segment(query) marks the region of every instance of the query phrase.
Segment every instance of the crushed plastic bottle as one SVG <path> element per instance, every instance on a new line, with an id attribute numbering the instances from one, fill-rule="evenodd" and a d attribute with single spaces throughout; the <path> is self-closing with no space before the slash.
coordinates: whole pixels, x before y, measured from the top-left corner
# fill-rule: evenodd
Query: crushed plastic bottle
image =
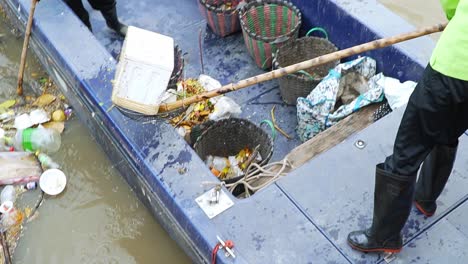
<path id="1" fill-rule="evenodd" d="M 0 194 L 0 203 L 2 204 L 5 202 L 10 201 L 13 203 L 15 202 L 16 198 L 16 191 L 13 185 L 6 185 L 3 189 Z"/>
<path id="2" fill-rule="evenodd" d="M 6 230 L 13 226 L 18 224 L 21 223 L 24 217 L 23 213 L 15 209 L 12 202 L 10 201 L 6 201 L 0 205 L 0 213 L 2 213 L 3 214 L 1 220 L 1 225 L 4 230 Z"/>
<path id="3" fill-rule="evenodd" d="M 40 126 L 36 128 L 28 128 L 24 130 L 19 130 L 16 134 L 13 140 L 13 144 L 16 150 L 29 151 L 34 152 L 39 151 L 47 153 L 53 153 L 59 150 L 61 143 L 61 138 L 60 133 L 53 129 L 50 129 Z"/>

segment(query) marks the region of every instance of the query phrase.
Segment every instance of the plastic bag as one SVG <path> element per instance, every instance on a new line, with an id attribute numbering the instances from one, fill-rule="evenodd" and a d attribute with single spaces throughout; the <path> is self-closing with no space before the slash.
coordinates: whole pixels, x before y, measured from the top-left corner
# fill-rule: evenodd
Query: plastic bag
<path id="1" fill-rule="evenodd" d="M 416 86 L 418 84 L 412 81 L 407 81 L 401 84 L 400 81 L 394 78 L 382 76 L 382 78 L 378 80 L 377 84 L 383 87 L 385 96 L 392 110 L 394 110 L 400 107 L 406 105 L 410 97 Z"/>
<path id="2" fill-rule="evenodd" d="M 232 99 L 228 97 L 224 96 L 220 97 L 214 106 L 214 112 L 209 115 L 209 119 L 215 121 L 232 117 L 238 117 L 242 112 L 241 107 Z"/>
<path id="3" fill-rule="evenodd" d="M 235 156 L 224 157 L 220 157 L 208 155 L 206 159 L 205 164 L 213 171 L 211 172 L 224 173 L 227 175 L 223 175 L 224 179 L 228 179 L 239 176 L 243 175 L 243 171 L 242 170 L 239 166 L 238 162 Z M 216 175 L 217 177 L 220 175 Z"/>
<path id="4" fill-rule="evenodd" d="M 172 103 L 177 101 L 177 91 L 174 89 L 169 89 L 167 90 L 166 90 L 161 99 L 161 102 L 164 103 Z"/>
<path id="5" fill-rule="evenodd" d="M 201 74 L 198 79 L 198 80 L 203 87 L 204 87 L 206 91 L 211 91 L 222 87 L 221 83 L 217 80 L 207 75 Z"/>

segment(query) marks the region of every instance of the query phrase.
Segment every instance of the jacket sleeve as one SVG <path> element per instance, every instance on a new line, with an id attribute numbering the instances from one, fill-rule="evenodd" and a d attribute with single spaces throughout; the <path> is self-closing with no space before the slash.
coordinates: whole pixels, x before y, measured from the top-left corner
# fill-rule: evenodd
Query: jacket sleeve
<path id="1" fill-rule="evenodd" d="M 451 20 L 455 14 L 456 9 L 460 0 L 440 0 L 440 2 L 448 20 Z"/>

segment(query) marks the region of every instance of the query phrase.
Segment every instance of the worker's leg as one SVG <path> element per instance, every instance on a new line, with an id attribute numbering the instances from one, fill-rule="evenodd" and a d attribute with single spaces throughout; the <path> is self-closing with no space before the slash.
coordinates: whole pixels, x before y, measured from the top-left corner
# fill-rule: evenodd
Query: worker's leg
<path id="1" fill-rule="evenodd" d="M 441 193 L 451 173 L 456 155 L 458 142 L 451 145 L 436 145 L 424 162 L 420 172 L 416 188 L 415 201 L 415 205 L 420 212 L 429 217 L 435 213 L 437 207 L 436 204 L 436 200 Z"/>
<path id="2" fill-rule="evenodd" d="M 363 251 L 383 251 L 396 252 L 401 250 L 402 244 L 401 231 L 410 213 L 417 171 L 428 154 L 436 144 L 448 144 L 456 142 L 458 136 L 452 126 L 456 118 L 456 108 L 452 107 L 455 102 L 452 93 L 461 93 L 463 98 L 460 102 L 465 101 L 468 97 L 468 86 L 461 92 L 458 86 L 456 91 L 447 87 L 448 84 L 440 73 L 436 72 L 428 66 L 425 71 L 422 79 L 411 96 L 399 128 L 395 142 L 393 154 L 386 159 L 385 163 L 377 165 L 376 174 L 376 184 L 374 196 L 374 213 L 372 227 L 366 230 L 351 232 L 348 237 L 348 241 L 353 248 Z"/>
<path id="3" fill-rule="evenodd" d="M 91 23 L 90 22 L 89 15 L 86 9 L 85 9 L 81 0 L 64 0 L 64 1 L 88 28 L 92 31 Z"/>
<path id="4" fill-rule="evenodd" d="M 443 190 L 452 170 L 456 155 L 457 150 L 458 140 L 455 140 L 453 143 L 441 142 L 446 144 L 436 146 L 425 161 L 421 169 L 418 181 L 416 186 L 415 203 L 418 210 L 427 216 L 432 216 L 435 212 L 437 207 L 436 200 Z M 468 88 L 468 82 L 460 81 L 445 77 L 442 77 L 443 80 L 451 90 L 452 98 L 452 102 L 451 106 L 453 114 L 446 117 L 449 122 L 448 126 L 453 128 L 446 133 L 446 138 L 457 138 L 463 134 L 468 128 L 468 104 L 466 101 L 466 95 Z"/>
<path id="5" fill-rule="evenodd" d="M 116 1 L 114 0 L 88 0 L 88 1 L 93 8 L 100 11 L 106 21 L 107 26 L 123 36 L 125 36 L 127 31 L 127 26 L 121 23 L 118 18 L 117 14 Z"/>

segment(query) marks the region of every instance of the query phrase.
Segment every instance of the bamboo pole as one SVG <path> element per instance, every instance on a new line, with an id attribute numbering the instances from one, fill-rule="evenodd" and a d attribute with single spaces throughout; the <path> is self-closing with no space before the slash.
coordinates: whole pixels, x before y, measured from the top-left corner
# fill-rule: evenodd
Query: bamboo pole
<path id="1" fill-rule="evenodd" d="M 32 0 L 27 24 L 26 28 L 25 35 L 22 52 L 20 61 L 20 65 L 19 69 L 17 87 L 17 94 L 20 96 L 24 95 L 23 94 L 23 79 L 26 61 L 27 53 L 28 46 L 31 33 L 33 18 L 35 10 L 36 5 L 39 0 Z"/>
<path id="2" fill-rule="evenodd" d="M 198 102 L 244 88 L 256 84 L 267 81 L 300 71 L 325 64 L 329 62 L 337 60 L 372 50 L 386 47 L 398 43 L 441 31 L 446 27 L 447 23 L 443 23 L 427 27 L 414 31 L 386 38 L 376 40 L 325 55 L 309 60 L 255 76 L 245 79 L 235 83 L 228 84 L 218 89 L 207 92 L 187 98 L 172 103 L 160 104 L 158 113 L 161 113 L 174 110 Z"/>

